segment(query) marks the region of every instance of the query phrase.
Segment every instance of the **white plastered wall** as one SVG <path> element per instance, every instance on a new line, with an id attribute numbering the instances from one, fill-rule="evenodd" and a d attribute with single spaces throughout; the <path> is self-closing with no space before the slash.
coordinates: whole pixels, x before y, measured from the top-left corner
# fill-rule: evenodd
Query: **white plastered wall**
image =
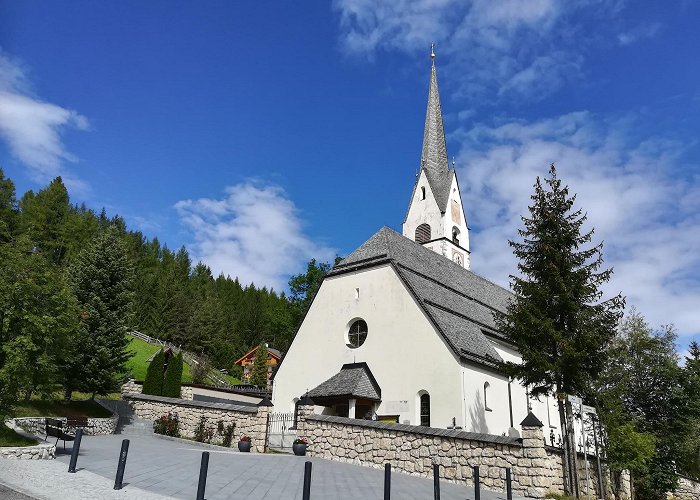
<path id="1" fill-rule="evenodd" d="M 292 412 L 294 399 L 336 374 L 344 363 L 366 362 L 381 388 L 383 402 L 377 410 L 378 414 L 399 414 L 399 421 L 418 425 L 418 395 L 420 391 L 429 392 L 431 399 L 431 426 L 444 428 L 450 425 L 454 416 L 458 423 L 462 412 L 460 399 L 461 389 L 461 366 L 391 266 L 387 265 L 329 278 L 324 281 L 305 319 L 275 377 L 273 399 L 275 411 Z M 368 324 L 368 337 L 361 347 L 353 349 L 346 346 L 346 332 L 352 320 L 363 318 Z"/>
<path id="2" fill-rule="evenodd" d="M 542 396 L 538 399 L 529 396 L 529 401 L 533 414 L 544 424 L 543 431 L 549 445 L 549 435 L 552 429 L 556 436 L 560 435 L 560 430 L 558 411 L 556 399 L 551 396 L 547 397 Z M 528 399 L 526 388 L 514 379 L 511 383 L 511 395 L 513 406 L 513 422 L 516 429 L 520 428 L 520 423 L 528 413 L 527 405 Z M 518 352 L 512 348 L 500 342 L 492 341 L 493 346 L 504 361 L 520 363 L 522 359 Z M 506 419 L 509 419 L 508 407 L 507 378 L 503 377 L 500 385 L 494 397 L 498 404 L 505 402 L 505 411 Z M 500 418 L 493 418 L 494 425 L 502 427 L 503 423 Z M 509 428 L 509 421 L 507 421 L 505 429 Z M 505 431 L 494 432 L 500 434 Z"/>
<path id="3" fill-rule="evenodd" d="M 415 241 L 415 230 L 421 224 L 426 223 L 430 225 L 431 229 L 431 240 L 443 236 L 444 232 L 443 218 L 433 193 L 430 187 L 425 171 L 421 170 L 415 191 L 413 199 L 411 200 L 406 220 L 403 225 L 403 235 L 411 240 Z M 425 245 L 440 254 L 439 243 Z M 425 188 L 425 199 L 422 199 L 422 192 L 421 188 Z"/>

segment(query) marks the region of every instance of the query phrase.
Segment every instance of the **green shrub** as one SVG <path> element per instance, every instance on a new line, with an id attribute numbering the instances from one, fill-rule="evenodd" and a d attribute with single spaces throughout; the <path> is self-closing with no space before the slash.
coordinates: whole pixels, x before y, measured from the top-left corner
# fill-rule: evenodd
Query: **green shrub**
<path id="1" fill-rule="evenodd" d="M 560 500 L 577 500 L 573 497 L 565 494 L 553 492 L 547 492 L 545 495 L 545 499 Z"/>
<path id="2" fill-rule="evenodd" d="M 214 428 L 207 428 L 206 424 L 207 420 L 204 416 L 201 416 L 200 420 L 195 428 L 194 435 L 194 440 L 198 442 L 203 442 L 210 443 L 214 435 Z"/>
<path id="3" fill-rule="evenodd" d="M 183 361 L 182 354 L 181 352 L 174 356 L 171 357 L 164 375 L 162 391 L 163 396 L 175 398 L 180 398 L 183 368 Z"/>
<path id="4" fill-rule="evenodd" d="M 230 447 L 231 445 L 235 429 L 235 423 L 230 423 L 232 424 L 227 425 L 221 434 L 223 438 L 222 445 L 226 447 Z"/>
<path id="5" fill-rule="evenodd" d="M 205 384 L 210 371 L 211 367 L 208 360 L 205 356 L 201 356 L 198 363 L 196 363 L 191 367 L 192 371 L 192 378 L 194 383 L 199 384 Z"/>
<path id="6" fill-rule="evenodd" d="M 179 436 L 179 418 L 177 413 L 170 413 L 170 411 L 167 415 L 163 415 L 154 421 L 154 433 L 170 436 L 177 437 Z"/>
<path id="7" fill-rule="evenodd" d="M 142 393 L 147 394 L 160 396 L 162 394 L 165 357 L 162 349 L 157 353 L 156 353 L 153 359 L 149 364 L 143 386 Z"/>

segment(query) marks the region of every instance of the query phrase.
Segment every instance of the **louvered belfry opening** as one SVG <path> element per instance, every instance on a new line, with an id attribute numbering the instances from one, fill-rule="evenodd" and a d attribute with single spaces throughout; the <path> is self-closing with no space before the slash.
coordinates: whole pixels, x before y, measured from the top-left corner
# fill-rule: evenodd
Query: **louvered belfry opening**
<path id="1" fill-rule="evenodd" d="M 426 243 L 431 240 L 431 228 L 429 224 L 423 223 L 418 226 L 415 231 L 415 241 L 420 244 Z"/>

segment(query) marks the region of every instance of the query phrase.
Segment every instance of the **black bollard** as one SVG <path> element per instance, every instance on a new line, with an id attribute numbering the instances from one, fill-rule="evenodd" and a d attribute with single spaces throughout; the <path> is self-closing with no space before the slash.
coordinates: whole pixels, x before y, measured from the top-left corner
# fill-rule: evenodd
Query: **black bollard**
<path id="1" fill-rule="evenodd" d="M 308 461 L 305 464 L 302 500 L 310 500 L 311 476 L 312 466 L 312 462 Z"/>
<path id="2" fill-rule="evenodd" d="M 474 500 L 480 500 L 480 483 L 479 470 L 479 466 L 474 466 L 473 468 L 474 490 Z"/>
<path id="3" fill-rule="evenodd" d="M 386 465 L 385 463 L 384 486 L 384 500 L 390 500 L 391 486 L 391 466 L 388 462 Z"/>
<path id="4" fill-rule="evenodd" d="M 84 429 L 80 428 L 76 431 L 76 435 L 72 446 L 72 450 L 71 455 L 68 472 L 71 473 L 76 473 L 76 468 L 83 431 Z"/>
<path id="5" fill-rule="evenodd" d="M 434 487 L 434 500 L 440 500 L 440 495 L 439 472 L 439 464 L 435 463 L 433 465 Z"/>
<path id="6" fill-rule="evenodd" d="M 205 500 L 204 496 L 205 494 L 206 483 L 208 467 L 209 457 L 209 452 L 202 452 L 200 471 L 198 487 L 197 493 L 196 500 Z"/>
<path id="7" fill-rule="evenodd" d="M 510 468 L 506 468 L 506 499 L 508 500 L 512 500 L 512 485 L 511 470 Z"/>
<path id="8" fill-rule="evenodd" d="M 130 441 L 127 438 L 122 441 L 121 451 L 120 452 L 117 471 L 114 488 L 116 490 L 120 490 L 122 487 L 123 478 L 124 474 L 128 451 Z"/>

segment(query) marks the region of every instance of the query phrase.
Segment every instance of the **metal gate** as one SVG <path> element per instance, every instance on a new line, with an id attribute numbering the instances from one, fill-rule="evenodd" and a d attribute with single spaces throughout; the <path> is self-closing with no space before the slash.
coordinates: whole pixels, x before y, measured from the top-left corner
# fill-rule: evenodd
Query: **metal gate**
<path id="1" fill-rule="evenodd" d="M 293 442 L 296 437 L 296 429 L 293 429 L 294 419 L 294 412 L 287 413 L 273 413 L 269 414 L 267 429 L 268 448 L 278 449 L 282 450 L 287 449 L 291 449 Z"/>

